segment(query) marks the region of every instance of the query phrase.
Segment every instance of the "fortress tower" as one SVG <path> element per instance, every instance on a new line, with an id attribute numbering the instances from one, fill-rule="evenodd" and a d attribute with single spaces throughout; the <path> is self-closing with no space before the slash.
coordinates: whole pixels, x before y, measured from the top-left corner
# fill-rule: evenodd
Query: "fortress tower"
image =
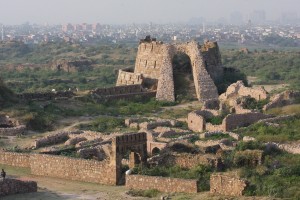
<path id="1" fill-rule="evenodd" d="M 195 95 L 199 101 L 204 101 L 218 98 L 218 94 L 216 85 L 223 77 L 223 69 L 221 61 L 221 57 L 217 43 L 206 41 L 203 45 L 199 45 L 197 42 L 193 41 L 185 43 L 175 44 L 164 44 L 163 42 L 157 41 L 148 36 L 145 39 L 141 40 L 138 49 L 134 70 L 129 69 L 119 70 L 119 73 L 117 82 L 117 86 L 124 85 L 141 84 L 146 88 L 153 90 L 156 90 L 156 96 L 157 100 L 171 101 L 175 101 L 176 94 L 175 93 L 176 89 L 174 81 L 175 66 L 173 66 L 173 60 L 176 55 L 185 54 L 190 59 L 190 71 L 193 81 L 192 87 L 194 88 Z"/>

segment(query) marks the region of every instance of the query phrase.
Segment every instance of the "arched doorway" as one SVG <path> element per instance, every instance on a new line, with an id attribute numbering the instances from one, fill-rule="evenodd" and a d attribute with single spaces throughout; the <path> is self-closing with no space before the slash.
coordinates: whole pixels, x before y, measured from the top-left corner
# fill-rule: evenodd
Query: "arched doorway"
<path id="1" fill-rule="evenodd" d="M 158 147 L 154 147 L 152 150 L 151 155 L 152 153 L 152 156 L 160 154 L 160 150 L 161 151 Z"/>
<path id="2" fill-rule="evenodd" d="M 184 101 L 195 100 L 197 99 L 196 92 L 193 75 L 192 70 L 191 60 L 189 56 L 184 53 L 180 52 L 176 54 L 175 54 L 172 60 L 173 73 L 174 81 L 174 86 L 175 100 L 180 101 Z"/>

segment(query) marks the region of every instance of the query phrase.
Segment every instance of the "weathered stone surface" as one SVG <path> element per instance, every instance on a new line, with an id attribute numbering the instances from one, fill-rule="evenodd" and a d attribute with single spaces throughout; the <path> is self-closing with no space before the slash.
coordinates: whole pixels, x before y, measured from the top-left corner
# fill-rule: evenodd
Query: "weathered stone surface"
<path id="1" fill-rule="evenodd" d="M 196 132 L 200 132 L 204 131 L 206 127 L 205 128 L 206 121 L 205 123 L 205 118 L 197 111 L 195 111 L 190 113 L 189 112 L 187 120 L 188 124 L 188 128 L 193 131 Z"/>
<path id="2" fill-rule="evenodd" d="M 26 193 L 37 192 L 37 182 L 33 181 L 26 181 L 15 179 L 6 179 L 2 181 L 0 181 L 0 197 L 9 195 Z"/>
<path id="3" fill-rule="evenodd" d="M 197 185 L 197 180 L 193 180 L 173 178 L 161 177 L 154 176 L 132 175 L 126 175 L 126 187 L 130 189 L 139 189 L 143 190 L 156 189 L 162 192 L 177 192 L 192 193 L 196 193 L 198 192 Z"/>
<path id="4" fill-rule="evenodd" d="M 234 83 L 228 87 L 226 92 L 220 95 L 219 99 L 222 101 L 224 101 L 229 100 L 234 98 L 235 99 L 238 97 L 245 96 L 245 97 L 249 96 L 256 99 L 257 100 L 262 100 L 268 98 L 267 93 L 265 89 L 261 87 L 257 88 L 253 88 L 245 87 L 242 81 L 236 81 L 238 82 Z"/>
<path id="5" fill-rule="evenodd" d="M 143 77 L 142 75 L 137 73 L 129 72 L 125 70 L 120 69 L 119 72 L 117 80 L 116 86 L 126 85 L 130 85 L 141 84 L 143 83 Z"/>
<path id="6" fill-rule="evenodd" d="M 234 163 L 239 166 L 252 166 L 261 165 L 263 161 L 263 151 L 259 150 L 246 150 L 244 151 L 237 151 L 235 154 L 234 159 Z"/>
<path id="7" fill-rule="evenodd" d="M 223 75 L 223 71 L 219 49 L 217 43 L 211 42 L 207 42 L 201 46 L 196 42 L 194 41 L 186 43 L 173 45 L 169 44 L 164 44 L 155 40 L 142 40 L 139 46 L 136 59 L 134 72 L 129 72 L 119 71 L 119 76 L 117 81 L 117 85 L 127 85 L 131 83 L 139 83 L 141 82 L 150 88 L 157 89 L 156 97 L 158 100 L 175 101 L 174 82 L 172 60 L 174 56 L 180 52 L 189 55 L 191 62 L 194 82 L 197 98 L 202 101 L 213 99 L 217 99 L 218 97 L 217 89 L 214 82 L 220 80 Z"/>
<path id="8" fill-rule="evenodd" d="M 26 127 L 25 125 L 21 125 L 18 120 L 11 118 L 8 116 L 4 115 L 0 115 L 0 135 L 7 136 L 15 136 L 19 134 L 23 134 L 26 129 Z"/>
<path id="9" fill-rule="evenodd" d="M 234 176 L 220 173 L 214 173 L 216 174 L 212 174 L 210 178 L 210 193 L 219 195 L 238 196 L 242 196 L 245 189 L 247 185 L 246 181 Z"/>
<path id="10" fill-rule="evenodd" d="M 36 154 L 30 156 L 30 163 L 31 173 L 35 175 L 46 176 L 61 178 L 72 180 L 77 180 L 81 181 L 99 183 L 103 184 L 116 185 L 116 168 L 109 165 L 109 161 L 100 161 L 79 159 L 63 157 L 64 156 L 57 156 Z"/>
<path id="11" fill-rule="evenodd" d="M 71 91 L 60 91 L 56 92 L 47 92 L 29 93 L 25 93 L 17 94 L 17 98 L 24 101 L 34 100 L 39 101 L 47 100 L 58 99 L 63 98 L 63 99 L 67 98 L 71 98 L 75 96 L 75 94 Z"/>
<path id="12" fill-rule="evenodd" d="M 56 70 L 62 70 L 68 72 L 72 72 L 83 71 L 91 68 L 92 62 L 92 61 L 86 59 L 83 59 L 79 60 L 58 60 L 52 63 L 51 64 L 51 69 Z"/>
<path id="13" fill-rule="evenodd" d="M 268 110 L 272 108 L 280 107 L 292 104 L 297 101 L 296 100 L 296 99 L 300 99 L 300 92 L 296 91 L 285 91 L 281 93 L 271 97 L 270 102 L 263 107 L 263 110 Z"/>
<path id="14" fill-rule="evenodd" d="M 114 87 L 106 88 L 98 88 L 90 92 L 91 94 L 94 99 L 105 100 L 112 100 L 127 99 L 131 99 L 136 96 L 145 97 L 155 97 L 156 93 L 156 91 L 148 90 L 144 89 L 141 84 L 133 84 L 129 85 L 122 85 Z"/>
<path id="15" fill-rule="evenodd" d="M 0 163 L 3 164 L 12 166 L 21 167 L 30 167 L 30 162 L 29 160 L 30 154 L 22 153 L 3 152 L 2 152 L 0 150 Z"/>

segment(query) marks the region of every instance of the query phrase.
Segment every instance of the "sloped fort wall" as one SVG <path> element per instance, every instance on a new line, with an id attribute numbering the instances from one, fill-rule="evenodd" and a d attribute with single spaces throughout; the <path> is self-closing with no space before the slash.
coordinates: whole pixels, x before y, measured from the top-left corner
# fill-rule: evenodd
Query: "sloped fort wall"
<path id="1" fill-rule="evenodd" d="M 198 100 L 203 101 L 211 99 L 217 99 L 218 97 L 217 88 L 215 84 L 221 80 L 223 76 L 223 71 L 219 49 L 217 43 L 211 42 L 206 42 L 202 47 L 195 41 L 179 44 L 166 44 L 149 39 L 145 40 L 142 40 L 138 48 L 134 72 L 126 72 L 129 81 L 138 79 L 133 77 L 139 77 L 138 80 L 142 79 L 143 85 L 156 89 L 157 88 L 156 98 L 159 100 L 171 101 L 175 101 L 174 82 L 172 60 L 175 55 L 179 53 L 184 53 L 188 55 L 191 61 L 192 67 L 192 72 Z M 124 72 L 120 70 L 117 85 L 122 85 L 120 84 L 128 85 L 128 81 L 124 81 Z"/>

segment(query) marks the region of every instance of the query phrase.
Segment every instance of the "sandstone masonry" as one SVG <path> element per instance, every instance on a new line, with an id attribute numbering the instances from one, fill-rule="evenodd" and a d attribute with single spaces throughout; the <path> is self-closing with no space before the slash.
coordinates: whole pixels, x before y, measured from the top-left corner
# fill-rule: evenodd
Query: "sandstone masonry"
<path id="1" fill-rule="evenodd" d="M 162 192 L 179 192 L 192 193 L 196 193 L 198 192 L 197 185 L 197 180 L 192 180 L 173 178 L 161 177 L 153 176 L 133 175 L 126 175 L 126 187 L 132 189 L 139 189 L 143 190 L 156 189 Z"/>

